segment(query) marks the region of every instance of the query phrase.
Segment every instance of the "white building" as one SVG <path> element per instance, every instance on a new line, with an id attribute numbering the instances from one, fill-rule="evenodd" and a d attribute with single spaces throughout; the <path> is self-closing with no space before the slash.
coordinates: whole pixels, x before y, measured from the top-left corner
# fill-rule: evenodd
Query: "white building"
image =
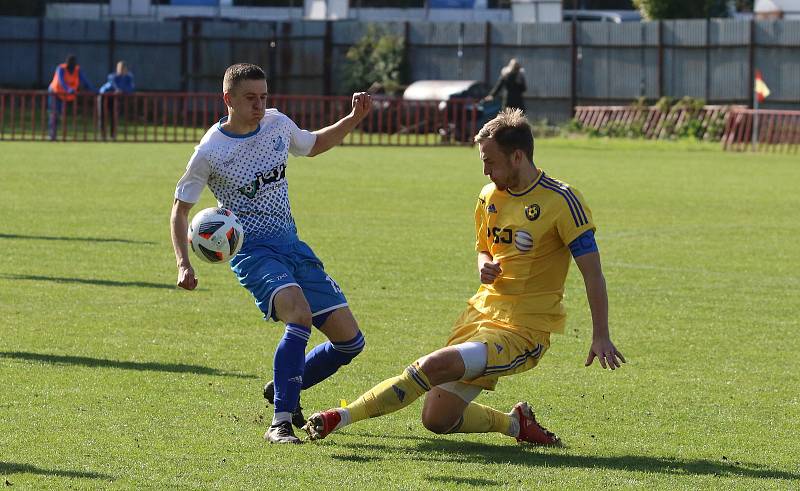
<path id="1" fill-rule="evenodd" d="M 207 5 L 187 5 L 192 1 L 182 0 L 180 5 L 153 5 L 150 0 L 110 0 L 109 4 L 81 3 L 48 3 L 46 17 L 51 18 L 111 19 L 159 19 L 185 17 L 200 17 L 255 20 L 333 20 L 350 19 L 366 21 L 418 21 L 481 22 L 562 22 L 561 0 L 512 0 L 512 9 L 488 9 L 487 0 L 454 0 L 450 2 L 427 0 L 428 5 L 468 3 L 473 8 L 351 8 L 348 0 L 304 0 L 304 7 L 243 7 L 233 6 L 233 0 L 199 1 L 195 3 Z"/>

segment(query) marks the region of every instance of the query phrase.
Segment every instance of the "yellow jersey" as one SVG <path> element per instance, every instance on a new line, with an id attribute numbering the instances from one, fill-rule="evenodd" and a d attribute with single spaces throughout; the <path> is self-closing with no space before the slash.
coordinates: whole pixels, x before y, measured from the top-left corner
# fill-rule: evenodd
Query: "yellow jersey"
<path id="1" fill-rule="evenodd" d="M 492 319 L 505 325 L 507 329 L 524 335 L 526 329 L 550 332 L 563 332 L 566 315 L 563 299 L 566 278 L 571 260 L 571 255 L 568 245 L 584 232 L 595 229 L 590 210 L 579 192 L 567 184 L 552 178 L 542 171 L 527 189 L 519 193 L 498 190 L 493 183 L 486 185 L 480 193 L 475 212 L 476 234 L 476 251 L 490 253 L 495 262 L 499 261 L 502 272 L 492 284 L 482 284 L 476 294 L 469 300 L 469 304 Z"/>

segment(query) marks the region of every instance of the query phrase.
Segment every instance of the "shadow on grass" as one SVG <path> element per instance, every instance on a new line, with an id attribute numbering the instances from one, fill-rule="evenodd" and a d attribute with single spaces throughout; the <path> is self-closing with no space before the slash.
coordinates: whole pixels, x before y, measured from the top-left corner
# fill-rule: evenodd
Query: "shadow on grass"
<path id="1" fill-rule="evenodd" d="M 0 352 L 0 358 L 4 358 L 37 362 L 54 364 L 112 368 L 128 370 L 151 371 L 178 373 L 191 373 L 195 374 L 253 379 L 258 378 L 254 375 L 233 373 L 223 371 L 205 366 L 149 362 L 140 362 L 124 361 L 78 356 L 45 354 L 26 352 Z"/>
<path id="2" fill-rule="evenodd" d="M 0 233 L 0 239 L 40 240 L 53 241 L 73 241 L 93 243 L 123 243 L 149 245 L 154 245 L 157 243 L 150 241 L 145 241 L 114 238 L 81 237 L 44 236 L 40 236 L 13 234 Z"/>
<path id="3" fill-rule="evenodd" d="M 176 285 L 161 283 L 141 282 L 137 281 L 131 282 L 97 279 L 90 279 L 46 276 L 32 275 L 8 274 L 0 274 L 0 279 L 36 281 L 45 281 L 57 283 L 69 283 L 86 284 L 99 286 L 122 287 L 135 287 L 146 288 L 169 289 L 176 289 Z"/>
<path id="4" fill-rule="evenodd" d="M 44 469 L 28 464 L 24 464 L 0 461 L 0 474 L 32 474 L 52 476 L 76 478 L 86 478 L 97 479 L 114 480 L 113 476 L 99 473 L 91 472 L 67 470 L 53 469 Z"/>
<path id="5" fill-rule="evenodd" d="M 425 476 L 425 480 L 426 480 L 432 483 L 450 483 L 459 485 L 474 486 L 480 487 L 483 486 L 497 486 L 501 484 L 500 482 L 481 478 L 469 478 L 453 476 Z"/>
<path id="6" fill-rule="evenodd" d="M 374 456 L 356 455 L 354 454 L 350 455 L 338 454 L 330 455 L 332 459 L 344 461 L 349 462 L 353 462 L 364 463 L 383 460 L 383 458 L 378 456 Z"/>
<path id="7" fill-rule="evenodd" d="M 679 475 L 700 475 L 793 480 L 800 479 L 800 473 L 772 469 L 760 464 L 744 462 L 732 462 L 697 459 L 679 459 L 634 455 L 612 456 L 592 456 L 572 455 L 561 453 L 557 450 L 538 447 L 524 447 L 516 445 L 499 445 L 439 439 L 428 439 L 408 448 L 404 448 L 378 444 L 351 444 L 343 443 L 338 446 L 352 449 L 356 455 L 363 456 L 364 452 L 380 451 L 383 455 L 398 454 L 407 454 L 409 450 L 415 451 L 414 461 L 470 463 L 478 461 L 489 464 L 510 464 L 554 468 L 594 468 Z M 343 460 L 348 456 L 339 456 Z"/>

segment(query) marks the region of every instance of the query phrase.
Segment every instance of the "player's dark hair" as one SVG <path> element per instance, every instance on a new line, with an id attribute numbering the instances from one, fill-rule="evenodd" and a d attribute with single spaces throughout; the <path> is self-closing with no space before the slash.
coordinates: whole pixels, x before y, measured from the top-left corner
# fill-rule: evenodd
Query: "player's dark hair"
<path id="1" fill-rule="evenodd" d="M 65 65 L 66 64 L 69 70 L 73 70 L 74 68 L 77 64 L 77 59 L 75 55 L 71 54 L 70 54 L 66 57 L 65 61 Z"/>
<path id="2" fill-rule="evenodd" d="M 503 153 L 509 155 L 516 150 L 521 150 L 528 157 L 529 161 L 533 162 L 534 141 L 530 125 L 520 109 L 506 108 L 499 113 L 496 117 L 485 124 L 474 138 L 476 143 L 489 139 L 494 139 Z"/>
<path id="3" fill-rule="evenodd" d="M 240 82 L 244 80 L 266 80 L 265 72 L 259 67 L 255 65 L 247 63 L 239 63 L 231 66 L 226 69 L 223 80 L 223 92 L 231 92 L 236 86 Z"/>

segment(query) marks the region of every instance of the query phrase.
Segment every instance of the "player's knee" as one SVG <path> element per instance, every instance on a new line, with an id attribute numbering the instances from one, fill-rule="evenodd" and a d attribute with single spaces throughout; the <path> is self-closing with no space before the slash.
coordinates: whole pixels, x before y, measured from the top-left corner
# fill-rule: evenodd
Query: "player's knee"
<path id="1" fill-rule="evenodd" d="M 282 322 L 297 324 L 308 327 L 312 327 L 312 316 L 309 304 L 303 295 L 301 289 L 292 287 L 293 288 L 286 288 L 278 292 L 273 302 L 276 315 Z"/>
<path id="2" fill-rule="evenodd" d="M 460 421 L 460 416 L 447 414 L 433 414 L 425 412 L 422 417 L 422 422 L 425 428 L 434 433 L 439 434 L 445 434 L 451 432 Z"/>
<path id="3" fill-rule="evenodd" d="M 357 356 L 362 352 L 365 346 L 365 339 L 360 330 L 357 335 L 349 341 L 332 343 L 334 348 L 339 356 L 340 365 L 347 365 Z"/>
<path id="4" fill-rule="evenodd" d="M 296 310 L 292 310 L 287 316 L 286 323 L 291 323 L 300 325 L 308 327 L 312 327 L 312 316 L 310 311 L 307 307 L 304 311 L 302 308 L 297 308 Z"/>
<path id="5" fill-rule="evenodd" d="M 308 303 L 304 301 L 302 302 L 298 301 L 293 303 L 286 308 L 279 314 L 285 323 L 290 323 L 297 324 L 308 327 L 312 327 L 312 315 Z"/>
<path id="6" fill-rule="evenodd" d="M 452 361 L 438 352 L 425 356 L 417 361 L 421 369 L 429 379 L 432 385 L 437 385 L 448 382 L 458 380 L 462 374 L 454 372 Z"/>

